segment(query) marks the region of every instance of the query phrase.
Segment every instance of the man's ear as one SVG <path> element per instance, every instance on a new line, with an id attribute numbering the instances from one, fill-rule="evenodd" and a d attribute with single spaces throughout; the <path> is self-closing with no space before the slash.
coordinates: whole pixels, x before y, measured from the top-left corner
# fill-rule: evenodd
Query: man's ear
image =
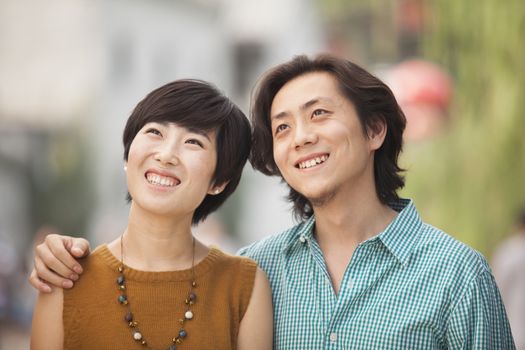
<path id="1" fill-rule="evenodd" d="M 228 180 L 220 185 L 218 185 L 212 184 L 209 189 L 207 193 L 211 195 L 217 195 L 221 193 L 227 185 L 229 182 Z"/>
<path id="2" fill-rule="evenodd" d="M 387 133 L 387 128 L 386 121 L 382 118 L 378 118 L 373 124 L 368 127 L 367 133 L 369 141 L 370 150 L 374 151 L 380 148 L 383 143 Z"/>

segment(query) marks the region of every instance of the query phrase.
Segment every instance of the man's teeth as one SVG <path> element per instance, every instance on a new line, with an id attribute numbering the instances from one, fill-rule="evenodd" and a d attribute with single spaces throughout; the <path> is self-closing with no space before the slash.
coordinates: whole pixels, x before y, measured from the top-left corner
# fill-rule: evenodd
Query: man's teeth
<path id="1" fill-rule="evenodd" d="M 323 155 L 323 156 L 318 157 L 302 162 L 299 163 L 299 168 L 302 169 L 309 168 L 321 163 L 322 163 L 328 159 L 328 157 L 327 155 Z"/>
<path id="2" fill-rule="evenodd" d="M 176 182 L 174 178 L 161 176 L 156 174 L 148 173 L 147 176 L 147 181 L 151 184 L 164 186 L 168 187 L 172 187 L 176 185 Z"/>

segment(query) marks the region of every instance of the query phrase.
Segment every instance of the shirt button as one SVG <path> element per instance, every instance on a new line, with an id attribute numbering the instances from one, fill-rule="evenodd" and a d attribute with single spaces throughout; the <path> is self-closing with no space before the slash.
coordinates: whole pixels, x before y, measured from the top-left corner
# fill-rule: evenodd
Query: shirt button
<path id="1" fill-rule="evenodd" d="M 334 331 L 334 333 L 331 333 L 329 339 L 330 337 L 330 341 L 332 342 L 336 342 L 337 340 L 337 335 Z"/>
<path id="2" fill-rule="evenodd" d="M 306 238 L 304 234 L 301 234 L 299 238 L 299 239 L 301 243 L 305 243 L 306 242 Z"/>

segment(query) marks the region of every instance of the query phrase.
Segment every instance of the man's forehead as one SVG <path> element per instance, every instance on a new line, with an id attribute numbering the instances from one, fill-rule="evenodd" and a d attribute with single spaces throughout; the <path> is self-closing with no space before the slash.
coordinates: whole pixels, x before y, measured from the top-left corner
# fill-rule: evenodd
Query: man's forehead
<path id="1" fill-rule="evenodd" d="M 306 100 L 305 102 L 298 105 L 298 109 L 302 111 L 306 110 L 311 107 L 321 104 L 331 105 L 335 105 L 337 100 L 336 98 L 327 96 L 317 96 Z M 273 110 L 282 106 L 274 106 L 272 103 L 272 113 L 270 117 L 272 120 L 276 119 L 280 119 L 286 116 L 290 111 L 284 107 L 284 109 L 279 111 Z M 293 106 L 294 108 L 297 106 Z"/>
<path id="2" fill-rule="evenodd" d="M 276 101 L 287 100 L 291 98 L 297 98 L 302 100 L 301 103 L 317 98 L 331 98 L 335 95 L 339 94 L 339 87 L 337 79 L 330 72 L 310 72 L 298 76 L 286 82 L 275 94 L 272 101 L 272 106 Z"/>

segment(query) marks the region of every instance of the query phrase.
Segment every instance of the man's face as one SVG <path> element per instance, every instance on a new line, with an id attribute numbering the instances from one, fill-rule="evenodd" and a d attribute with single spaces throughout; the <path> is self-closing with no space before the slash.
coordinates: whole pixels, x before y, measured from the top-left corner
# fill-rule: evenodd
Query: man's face
<path id="1" fill-rule="evenodd" d="M 350 197 L 353 191 L 362 189 L 362 185 L 373 186 L 373 152 L 381 146 L 384 137 L 368 137 L 364 132 L 359 120 L 353 103 L 343 96 L 339 90 L 337 80 L 328 72 L 312 72 L 297 77 L 285 84 L 274 97 L 271 107 L 271 126 L 273 138 L 273 151 L 274 159 L 282 175 L 290 186 L 310 200 L 314 207 L 322 205 L 337 196 Z"/>

